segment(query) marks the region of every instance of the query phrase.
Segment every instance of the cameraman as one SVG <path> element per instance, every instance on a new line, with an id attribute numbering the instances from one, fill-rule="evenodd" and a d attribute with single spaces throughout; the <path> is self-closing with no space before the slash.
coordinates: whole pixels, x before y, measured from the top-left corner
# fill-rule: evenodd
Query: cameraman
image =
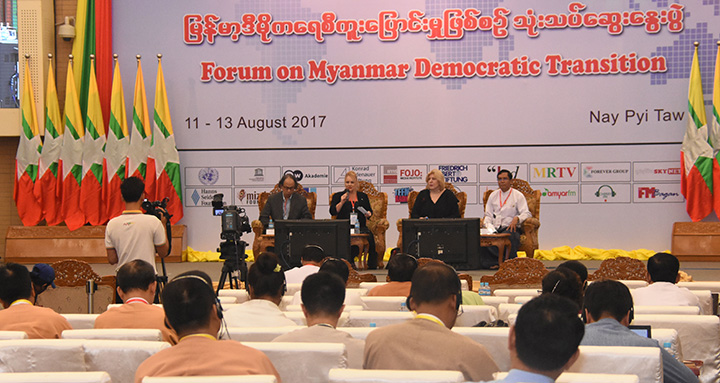
<path id="1" fill-rule="evenodd" d="M 151 264 L 155 269 L 155 252 L 164 258 L 168 255 L 169 246 L 166 234 L 166 224 L 167 219 L 164 214 L 161 220 L 154 216 L 145 214 L 141 210 L 141 205 L 145 195 L 144 190 L 145 186 L 143 180 L 137 177 L 129 177 L 122 182 L 120 187 L 122 196 L 125 203 L 125 209 L 121 215 L 110 220 L 106 226 L 105 240 L 108 262 L 112 265 L 116 265 L 116 271 L 127 262 L 137 259 L 141 259 Z"/>

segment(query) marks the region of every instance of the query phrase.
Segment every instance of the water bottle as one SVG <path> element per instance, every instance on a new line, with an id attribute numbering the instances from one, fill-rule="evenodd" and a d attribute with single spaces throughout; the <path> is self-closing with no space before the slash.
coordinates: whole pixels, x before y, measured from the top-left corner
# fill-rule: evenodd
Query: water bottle
<path id="1" fill-rule="evenodd" d="M 358 234 L 359 232 L 359 222 L 358 217 L 356 212 L 352 212 L 350 215 L 350 219 L 351 233 L 354 234 Z"/>
<path id="2" fill-rule="evenodd" d="M 408 311 L 406 304 L 406 302 L 402 302 L 400 306 L 400 311 Z"/>
<path id="3" fill-rule="evenodd" d="M 274 223 L 272 219 L 273 218 L 270 218 L 266 232 L 267 235 L 274 235 Z"/>
<path id="4" fill-rule="evenodd" d="M 672 343 L 668 341 L 663 343 L 663 349 L 669 353 L 671 355 L 677 359 L 677 355 L 675 353 L 672 348 Z"/>
<path id="5" fill-rule="evenodd" d="M 374 322 L 370 322 L 369 325 L 370 328 L 374 328 L 377 327 L 376 323 Z"/>

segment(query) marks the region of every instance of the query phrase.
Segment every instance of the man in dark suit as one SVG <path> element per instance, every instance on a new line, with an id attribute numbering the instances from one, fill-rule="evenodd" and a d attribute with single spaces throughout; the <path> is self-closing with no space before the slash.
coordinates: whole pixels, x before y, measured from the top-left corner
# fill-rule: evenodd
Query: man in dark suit
<path id="1" fill-rule="evenodd" d="M 267 228 L 270 219 L 276 220 L 291 219 L 313 219 L 308 207 L 306 198 L 296 193 L 297 182 L 292 173 L 285 173 L 277 185 L 281 189 L 281 193 L 276 193 L 269 196 L 267 201 L 260 214 L 259 218 L 263 225 Z"/>

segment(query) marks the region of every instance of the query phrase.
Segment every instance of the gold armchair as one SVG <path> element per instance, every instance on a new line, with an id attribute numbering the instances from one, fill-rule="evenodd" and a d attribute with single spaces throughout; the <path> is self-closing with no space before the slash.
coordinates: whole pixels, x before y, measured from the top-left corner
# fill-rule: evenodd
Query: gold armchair
<path id="1" fill-rule="evenodd" d="M 458 200 L 458 206 L 461 218 L 464 218 L 466 208 L 467 200 L 467 193 L 463 192 L 458 192 L 452 184 L 445 182 L 445 188 L 453 192 Z M 415 201 L 419 193 L 418 191 L 412 191 L 408 196 L 408 218 L 410 217 Z M 402 241 L 402 219 L 398 219 L 396 223 L 399 234 L 397 245 L 397 247 L 404 251 Z"/>
<path id="2" fill-rule="evenodd" d="M 541 191 L 532 189 L 527 181 L 519 179 L 512 179 L 512 187 L 525 195 L 529 210 L 532 216 L 523 222 L 522 227 L 524 232 L 520 238 L 520 245 L 518 250 L 525 252 L 526 256 L 532 258 L 534 255 L 534 251 L 538 249 L 538 229 L 540 225 L 539 215 Z M 485 207 L 489 197 L 493 190 L 488 190 L 484 193 L 483 200 L 483 206 Z"/>
<path id="3" fill-rule="evenodd" d="M 373 234 L 375 242 L 375 246 L 378 258 L 378 268 L 384 267 L 383 260 L 386 247 L 386 232 L 389 228 L 389 224 L 387 217 L 388 198 L 386 193 L 378 191 L 372 183 L 363 180 L 359 180 L 359 186 L 358 191 L 362 192 L 368 195 L 373 214 L 367 221 L 367 226 Z M 330 196 L 330 203 L 333 197 Z M 332 216 L 333 220 L 336 217 Z"/>
<path id="4" fill-rule="evenodd" d="M 315 192 L 307 192 L 298 182 L 295 192 L 305 197 L 307 201 L 308 208 L 314 220 L 317 203 L 317 196 Z M 258 219 L 252 221 L 251 226 L 254 233 L 253 254 L 257 255 L 260 250 L 261 242 L 260 237 L 263 235 L 264 227 L 261 221 Z M 257 203 L 259 208 L 258 212 L 261 213 L 270 195 L 281 192 L 281 190 L 276 184 L 270 192 L 263 192 L 259 195 Z"/>

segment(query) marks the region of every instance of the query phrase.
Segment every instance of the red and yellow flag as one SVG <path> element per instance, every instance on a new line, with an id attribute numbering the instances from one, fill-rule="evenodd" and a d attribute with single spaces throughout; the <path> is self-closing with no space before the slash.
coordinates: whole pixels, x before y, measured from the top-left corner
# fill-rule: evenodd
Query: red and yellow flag
<path id="1" fill-rule="evenodd" d="M 61 182 L 62 187 L 58 194 L 62 202 L 61 210 L 64 221 L 70 230 L 74 230 L 84 225 L 86 221 L 80 202 L 80 197 L 82 177 L 82 161 L 84 137 L 85 133 L 73 73 L 73 62 L 71 57 L 68 67 L 66 83 L 66 90 L 64 111 L 65 115 L 65 132 L 60 156 Z"/>
<path id="2" fill-rule="evenodd" d="M 19 144 L 17 149 L 13 198 L 16 204 L 20 219 L 25 226 L 35 226 L 43 219 L 42 208 L 34 193 L 34 186 L 38 173 L 38 163 L 42 146 L 40 139 L 36 110 L 28 59 L 25 59 L 23 86 L 21 96 L 21 128 Z"/>
<path id="3" fill-rule="evenodd" d="M 112 87 L 111 110 L 108 136 L 105 151 L 105 158 L 104 167 L 107 184 L 104 188 L 104 198 L 106 203 L 107 211 L 106 215 L 108 219 L 114 218 L 122 213 L 125 207 L 120 190 L 120 185 L 126 177 L 127 166 L 127 158 L 129 142 L 125 103 L 119 66 L 116 57 Z"/>
<path id="4" fill-rule="evenodd" d="M 34 192 L 43 209 L 44 217 L 48 225 L 56 225 L 62 222 L 60 190 L 61 192 L 61 178 L 59 162 L 63 139 L 64 127 L 62 122 L 52 62 L 51 58 L 48 70 L 45 113 L 45 133 L 42 151 L 39 162 L 39 182 L 36 182 Z"/>
<path id="5" fill-rule="evenodd" d="M 91 58 L 89 91 L 88 96 L 87 116 L 85 120 L 85 128 L 86 132 L 84 141 L 82 162 L 83 176 L 80 196 L 82 209 L 86 219 L 91 225 L 102 225 L 107 221 L 107 217 L 104 202 L 102 196 L 102 188 L 105 181 L 103 168 L 104 158 L 104 149 L 106 142 L 106 137 L 97 85 L 95 80 L 94 59 Z"/>
<path id="6" fill-rule="evenodd" d="M 159 59 L 155 94 L 153 139 L 148 160 L 148 171 L 146 183 L 146 192 L 149 183 L 150 190 L 155 192 L 154 199 L 169 198 L 167 210 L 172 215 L 171 224 L 177 223 L 183 216 L 182 194 L 180 172 L 179 155 L 176 147 L 167 97 L 167 93 L 160 60 Z M 154 178 L 151 178 L 151 170 L 154 170 Z"/>

